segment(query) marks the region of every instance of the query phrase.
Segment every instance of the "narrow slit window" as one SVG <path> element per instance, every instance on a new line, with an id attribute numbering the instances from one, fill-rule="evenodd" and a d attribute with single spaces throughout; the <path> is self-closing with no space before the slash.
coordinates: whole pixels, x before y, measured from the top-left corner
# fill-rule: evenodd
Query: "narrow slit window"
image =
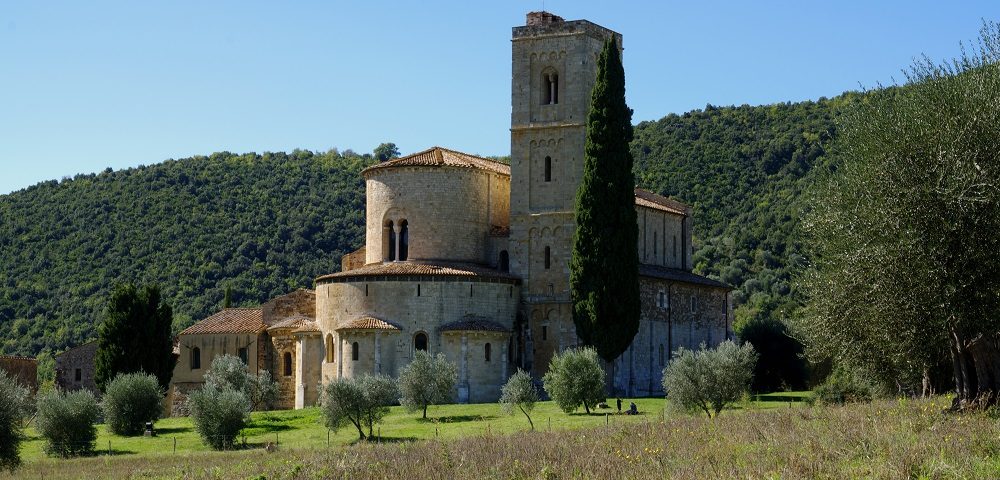
<path id="1" fill-rule="evenodd" d="M 401 262 L 407 260 L 408 256 L 408 248 L 409 240 L 408 227 L 408 223 L 405 219 L 400 222 L 399 245 L 399 251 L 398 258 Z"/>
<path id="2" fill-rule="evenodd" d="M 199 348 L 195 347 L 192 351 L 191 356 L 191 369 L 201 369 L 201 353 Z"/>
<path id="3" fill-rule="evenodd" d="M 545 269 L 549 269 L 551 265 L 551 249 L 548 245 L 544 249 L 544 267 Z"/>
<path id="4" fill-rule="evenodd" d="M 333 363 L 335 360 L 335 347 L 334 340 L 331 333 L 326 336 L 326 359 L 327 363 Z"/>
<path id="5" fill-rule="evenodd" d="M 653 232 L 653 244 L 654 262 L 657 258 L 658 246 L 658 236 L 657 232 Z"/>
<path id="6" fill-rule="evenodd" d="M 484 347 L 484 353 L 486 363 L 491 361 L 491 345 L 490 343 L 486 343 Z"/>
<path id="7" fill-rule="evenodd" d="M 358 361 L 359 359 L 359 346 L 358 342 L 353 342 L 352 345 L 352 360 L 354 361 Z"/>
<path id="8" fill-rule="evenodd" d="M 392 221 L 387 221 L 384 226 L 383 232 L 387 239 L 384 243 L 384 247 L 385 251 L 383 257 L 387 261 L 396 261 L 397 235 L 395 227 Z"/>
<path id="9" fill-rule="evenodd" d="M 543 341 L 547 340 L 547 326 L 542 326 L 542 339 Z"/>
<path id="10" fill-rule="evenodd" d="M 292 376 L 293 372 L 292 356 L 290 352 L 285 352 L 283 358 L 283 372 L 284 376 L 288 377 Z"/>
<path id="11" fill-rule="evenodd" d="M 80 368 L 76 368 L 75 371 L 75 381 L 79 382 L 82 381 L 82 369 Z"/>
<path id="12" fill-rule="evenodd" d="M 417 296 L 420 297 L 421 295 L 421 287 L 419 283 L 417 286 Z"/>
<path id="13" fill-rule="evenodd" d="M 551 182 L 552 178 L 552 160 L 550 156 L 546 156 L 544 160 L 544 182 Z"/>

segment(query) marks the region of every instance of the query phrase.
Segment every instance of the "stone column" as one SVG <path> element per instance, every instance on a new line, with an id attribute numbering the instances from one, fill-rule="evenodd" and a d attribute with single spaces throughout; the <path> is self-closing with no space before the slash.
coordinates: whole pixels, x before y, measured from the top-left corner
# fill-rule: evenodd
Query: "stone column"
<path id="1" fill-rule="evenodd" d="M 459 372 L 458 401 L 460 403 L 468 403 L 470 396 L 470 390 L 468 374 L 468 338 L 467 333 L 462 332 L 461 341 Z"/>
<path id="2" fill-rule="evenodd" d="M 400 252 L 401 234 L 401 230 L 398 224 L 394 223 L 392 227 L 393 231 L 395 234 L 395 244 L 390 247 L 395 249 L 394 250 L 395 253 L 394 258 L 398 262 L 400 259 Z"/>
<path id="3" fill-rule="evenodd" d="M 296 388 L 295 393 L 294 408 L 299 409 L 304 408 L 306 391 L 307 386 L 304 377 L 306 348 L 304 335 L 296 335 L 295 343 L 296 347 L 295 370 L 295 382 Z"/>
<path id="4" fill-rule="evenodd" d="M 377 332 L 374 335 L 374 373 L 377 374 L 381 373 L 381 334 Z"/>
<path id="5" fill-rule="evenodd" d="M 336 333 L 337 342 L 340 348 L 339 348 L 337 353 L 338 357 L 337 368 L 337 378 L 339 379 L 343 378 L 343 367 L 345 358 L 344 354 L 345 348 L 345 341 L 341 338 L 339 333 Z"/>

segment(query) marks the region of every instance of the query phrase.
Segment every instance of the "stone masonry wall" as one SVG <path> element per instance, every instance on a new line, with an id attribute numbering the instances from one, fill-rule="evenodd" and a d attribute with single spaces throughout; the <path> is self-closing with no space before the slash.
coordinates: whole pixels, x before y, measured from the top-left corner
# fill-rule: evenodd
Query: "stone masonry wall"
<path id="1" fill-rule="evenodd" d="M 98 395 L 98 391 L 94 379 L 94 364 L 98 341 L 93 341 L 65 351 L 55 357 L 56 366 L 55 383 L 57 388 L 64 391 L 71 391 L 86 389 Z M 77 380 L 77 371 L 79 371 L 80 380 Z"/>

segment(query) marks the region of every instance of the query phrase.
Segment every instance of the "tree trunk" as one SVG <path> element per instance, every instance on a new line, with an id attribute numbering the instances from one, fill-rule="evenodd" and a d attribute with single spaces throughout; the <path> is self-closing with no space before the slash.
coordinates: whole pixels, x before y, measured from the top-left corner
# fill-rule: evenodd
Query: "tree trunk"
<path id="1" fill-rule="evenodd" d="M 359 437 L 363 442 L 366 438 L 360 423 L 360 421 L 354 421 L 352 418 L 352 422 L 356 427 L 359 433 Z"/>
<path id="2" fill-rule="evenodd" d="M 953 402 L 953 409 L 959 410 L 974 407 L 984 407 L 996 404 L 1000 393 L 1000 335 L 978 333 L 970 335 L 953 326 L 950 332 L 950 343 L 956 387 L 956 397 Z"/>
<path id="3" fill-rule="evenodd" d="M 423 419 L 427 420 L 427 408 L 428 406 L 426 402 L 423 406 Z"/>
<path id="4" fill-rule="evenodd" d="M 534 428 L 533 423 L 530 416 L 524 408 L 519 405 L 520 410 L 522 411 L 528 420 L 531 428 L 531 431 L 534 431 Z"/>

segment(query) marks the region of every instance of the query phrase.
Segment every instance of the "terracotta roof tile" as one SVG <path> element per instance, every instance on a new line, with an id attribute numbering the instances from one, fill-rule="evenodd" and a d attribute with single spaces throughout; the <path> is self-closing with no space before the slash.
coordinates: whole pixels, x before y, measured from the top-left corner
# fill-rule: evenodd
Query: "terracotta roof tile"
<path id="1" fill-rule="evenodd" d="M 512 279 L 516 280 L 518 277 L 514 276 L 509 273 L 481 266 L 461 263 L 439 263 L 433 264 L 409 261 L 400 262 L 386 262 L 369 264 L 359 268 L 348 271 L 325 275 L 316 279 L 317 282 L 330 279 L 360 276 L 393 276 L 426 275 L 456 276 L 465 277 L 482 277 Z"/>
<path id="2" fill-rule="evenodd" d="M 653 193 L 643 189 L 635 188 L 635 204 L 640 206 L 682 215 L 690 215 L 688 206 L 676 200 Z"/>
<path id="3" fill-rule="evenodd" d="M 448 323 L 441 326 L 439 330 L 444 332 L 449 331 L 480 331 L 503 332 L 511 331 L 498 323 L 482 317 L 467 315 L 460 320 Z"/>
<path id="4" fill-rule="evenodd" d="M 273 325 L 267 328 L 268 331 L 287 329 L 297 331 L 319 331 L 313 319 L 302 315 L 296 315 L 282 319 Z"/>
<path id="5" fill-rule="evenodd" d="M 368 315 L 363 315 L 340 325 L 334 330 L 400 330 L 400 328 L 384 320 Z"/>
<path id="6" fill-rule="evenodd" d="M 396 159 L 385 161 L 362 170 L 362 175 L 366 176 L 375 171 L 388 168 L 408 166 L 445 166 L 480 169 L 504 175 L 510 176 L 510 166 L 500 162 L 439 147 L 433 147 L 427 150 Z"/>
<path id="7" fill-rule="evenodd" d="M 262 319 L 262 310 L 258 308 L 226 308 L 198 322 L 181 332 L 180 335 L 193 334 L 236 333 L 259 333 L 267 329 Z"/>
<path id="8" fill-rule="evenodd" d="M 22 360 L 37 361 L 37 359 L 33 357 L 22 356 L 18 355 L 0 355 L 0 359 L 18 360 Z"/>

